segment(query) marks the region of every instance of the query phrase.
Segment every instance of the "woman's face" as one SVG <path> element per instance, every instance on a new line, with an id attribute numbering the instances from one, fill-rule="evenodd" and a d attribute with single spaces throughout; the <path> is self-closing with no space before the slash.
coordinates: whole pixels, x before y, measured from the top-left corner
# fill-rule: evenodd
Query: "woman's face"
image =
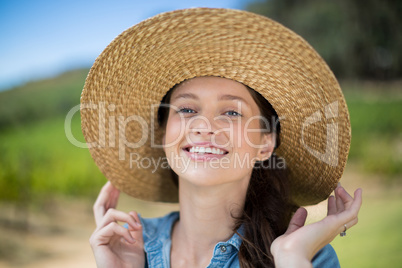
<path id="1" fill-rule="evenodd" d="M 184 82 L 175 89 L 171 96 L 169 113 L 164 138 L 164 150 L 170 166 L 179 177 L 197 185 L 213 185 L 242 180 L 249 180 L 255 162 L 269 158 L 274 148 L 272 134 L 261 132 L 260 110 L 246 87 L 242 84 L 232 80 L 218 77 L 197 77 Z"/>

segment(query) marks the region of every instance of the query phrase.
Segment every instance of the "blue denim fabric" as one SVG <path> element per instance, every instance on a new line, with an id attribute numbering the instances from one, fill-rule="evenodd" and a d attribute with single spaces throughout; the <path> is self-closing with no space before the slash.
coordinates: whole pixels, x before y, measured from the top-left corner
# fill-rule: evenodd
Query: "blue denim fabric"
<path id="1" fill-rule="evenodd" d="M 335 251 L 331 245 L 329 244 L 328 244 L 323 248 L 313 257 L 312 262 L 314 268 L 340 268 L 340 264 Z"/>
<path id="2" fill-rule="evenodd" d="M 163 217 L 157 218 L 140 218 L 143 229 L 144 247 L 147 259 L 145 267 L 156 268 L 170 268 L 171 233 L 173 225 L 179 218 L 179 212 L 172 212 Z M 235 234 L 226 242 L 220 242 L 215 245 L 213 256 L 210 263 L 206 268 L 239 268 L 238 252 L 242 241 L 239 235 Z M 337 256 L 332 246 L 328 244 L 315 255 L 312 262 L 314 268 L 336 268 L 340 267 Z M 243 231 L 241 227 L 238 231 L 243 236 Z"/>

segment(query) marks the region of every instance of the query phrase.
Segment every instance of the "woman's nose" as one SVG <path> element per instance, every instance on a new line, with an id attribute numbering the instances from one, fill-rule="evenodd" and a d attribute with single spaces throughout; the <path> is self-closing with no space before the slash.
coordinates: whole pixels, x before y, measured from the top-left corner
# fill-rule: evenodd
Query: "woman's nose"
<path id="1" fill-rule="evenodd" d="M 199 115 L 192 118 L 188 121 L 188 125 L 190 132 L 199 135 L 208 136 L 217 133 L 218 129 L 219 129 L 216 123 L 217 123 L 212 116 Z"/>

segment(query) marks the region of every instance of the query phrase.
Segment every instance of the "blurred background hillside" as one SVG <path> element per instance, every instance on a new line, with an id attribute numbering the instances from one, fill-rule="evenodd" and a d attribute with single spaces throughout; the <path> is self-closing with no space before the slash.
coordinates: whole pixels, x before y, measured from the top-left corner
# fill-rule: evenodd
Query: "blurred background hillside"
<path id="1" fill-rule="evenodd" d="M 91 207 L 101 187 L 106 181 L 93 162 L 87 149 L 75 147 L 66 137 L 65 121 L 67 113 L 79 104 L 80 95 L 88 71 L 95 58 L 112 39 L 125 29 L 154 14 L 175 9 L 198 6 L 223 7 L 249 10 L 275 19 L 304 37 L 326 60 L 341 83 L 350 112 L 352 128 L 352 141 L 348 163 L 342 182 L 351 192 L 356 186 L 364 189 L 364 201 L 358 225 L 348 232 L 348 236 L 333 242 L 343 267 L 402 267 L 402 232 L 400 228 L 402 215 L 402 1 L 319 0 L 213 1 L 173 1 L 169 4 L 163 1 L 141 4 L 134 1 L 117 1 L 112 4 L 105 1 L 87 1 L 53 2 L 44 0 L 33 2 L 0 1 L 0 31 L 2 38 L 0 45 L 0 243 L 0 267 L 95 267 L 88 241 L 94 226 Z M 169 205 L 159 206 L 131 199 L 123 195 L 119 207 L 125 211 L 136 209 L 146 216 L 156 216 L 176 208 Z M 77 141 L 84 142 L 81 131 L 79 112 L 71 120 L 71 134 Z M 311 220 L 320 219 L 324 210 L 320 207 L 311 209 Z"/>

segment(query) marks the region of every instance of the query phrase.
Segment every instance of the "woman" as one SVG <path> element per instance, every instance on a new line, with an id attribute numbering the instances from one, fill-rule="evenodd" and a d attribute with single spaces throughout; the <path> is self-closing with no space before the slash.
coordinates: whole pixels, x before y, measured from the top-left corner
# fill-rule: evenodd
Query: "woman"
<path id="1" fill-rule="evenodd" d="M 108 110 L 98 114 L 82 108 L 83 131 L 88 143 L 97 138 L 98 146 L 91 148 L 92 155 L 104 174 L 120 189 L 140 198 L 157 201 L 179 201 L 181 210 L 156 219 L 142 219 L 133 211 L 128 214 L 115 210 L 119 192 L 110 182 L 103 188 L 94 206 L 97 227 L 90 240 L 98 267 L 312 267 L 338 267 L 336 255 L 328 243 L 357 223 L 357 216 L 361 203 L 361 190 L 356 190 L 354 199 L 341 187 L 336 187 L 335 196 L 328 199 L 328 216 L 321 221 L 303 227 L 307 212 L 299 206 L 318 202 L 326 198 L 336 185 L 344 168 L 350 143 L 350 129 L 347 108 L 338 84 L 324 62 L 306 42 L 292 32 L 271 20 L 243 11 L 215 9 L 190 9 L 161 14 L 143 22 L 120 35 L 102 54 L 92 68 L 83 91 L 82 102 L 108 105 Z M 130 166 L 133 154 L 142 158 L 164 155 L 171 169 L 158 168 L 153 175 L 146 169 Z M 143 127 L 149 126 L 156 117 L 161 127 L 155 130 L 155 140 L 162 140 L 162 147 L 147 139 Z M 157 113 L 144 120 L 156 100 L 162 100 Z M 330 121 L 319 120 L 321 110 Z M 127 222 L 126 228 L 116 222 Z M 117 114 L 119 124 L 113 124 Z M 119 132 L 117 145 L 115 131 Z"/>

